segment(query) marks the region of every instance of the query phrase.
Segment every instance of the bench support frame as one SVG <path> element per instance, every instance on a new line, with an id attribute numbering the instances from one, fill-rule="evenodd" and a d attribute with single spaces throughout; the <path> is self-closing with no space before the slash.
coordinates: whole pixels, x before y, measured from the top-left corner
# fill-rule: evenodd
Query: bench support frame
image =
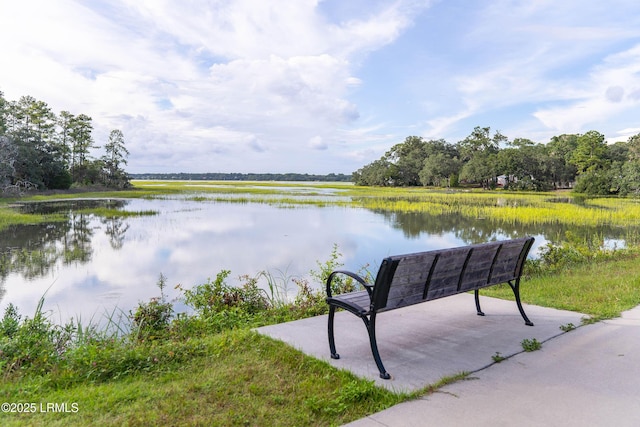
<path id="1" fill-rule="evenodd" d="M 382 362 L 378 349 L 375 331 L 375 326 L 376 314 L 375 312 L 368 316 L 354 313 L 363 320 L 368 333 L 372 354 L 376 364 L 380 373 L 380 377 L 384 379 L 391 379 L 390 375 L 386 370 Z M 336 350 L 334 334 L 334 318 L 336 307 L 332 305 L 329 312 L 328 331 L 330 351 L 331 353 L 331 358 L 335 359 L 339 359 L 340 357 Z"/>

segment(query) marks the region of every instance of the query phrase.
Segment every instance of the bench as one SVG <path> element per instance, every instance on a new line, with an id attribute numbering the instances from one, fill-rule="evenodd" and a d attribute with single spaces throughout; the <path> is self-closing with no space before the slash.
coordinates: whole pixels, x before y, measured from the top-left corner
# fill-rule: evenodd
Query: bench
<path id="1" fill-rule="evenodd" d="M 363 319 L 368 332 L 372 353 L 382 379 L 389 379 L 390 375 L 384 367 L 378 351 L 375 330 L 377 313 L 474 290 L 477 314 L 484 317 L 479 300 L 479 289 L 507 282 L 513 290 L 518 309 L 526 325 L 534 326 L 525 313 L 521 303 L 519 290 L 520 280 L 525 260 L 534 240 L 531 236 L 517 239 L 493 242 L 449 249 L 438 250 L 387 257 L 382 262 L 373 285 L 369 284 L 360 276 L 350 271 L 338 270 L 331 272 L 326 282 L 327 302 L 329 306 L 328 333 L 330 351 L 332 359 L 340 359 L 339 355 L 336 351 L 334 335 L 334 316 L 337 308 L 344 309 Z M 339 274 L 351 277 L 363 286 L 365 290 L 332 295 L 332 281 Z"/>

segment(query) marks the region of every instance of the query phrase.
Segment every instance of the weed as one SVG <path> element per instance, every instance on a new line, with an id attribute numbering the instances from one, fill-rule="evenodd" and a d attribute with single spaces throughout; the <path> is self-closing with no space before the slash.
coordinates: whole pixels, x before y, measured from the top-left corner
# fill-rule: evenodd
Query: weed
<path id="1" fill-rule="evenodd" d="M 531 352 L 536 351 L 541 349 L 542 345 L 536 338 L 532 338 L 534 339 L 524 339 L 521 343 L 523 349 L 527 352 Z"/>
<path id="2" fill-rule="evenodd" d="M 12 339 L 19 330 L 21 317 L 18 313 L 17 308 L 11 303 L 9 303 L 5 310 L 4 316 L 0 322 L 0 337 Z"/>
<path id="3" fill-rule="evenodd" d="M 292 279 L 285 271 L 277 270 L 278 275 L 277 276 L 268 271 L 263 271 L 258 274 L 256 281 L 262 278 L 266 280 L 267 285 L 266 289 L 263 289 L 269 306 L 275 308 L 280 308 L 285 306 L 289 303 L 288 294 L 288 284 Z M 249 276 L 243 276 L 240 278 L 248 283 L 250 279 Z"/>
<path id="4" fill-rule="evenodd" d="M 130 316 L 133 322 L 133 329 L 132 333 L 140 340 L 151 339 L 155 339 L 167 333 L 173 311 L 173 305 L 166 301 L 164 290 L 166 283 L 166 278 L 161 272 L 157 285 L 161 292 L 160 298 L 153 298 L 148 302 L 140 302 L 134 313 L 130 311 Z"/>
<path id="5" fill-rule="evenodd" d="M 496 352 L 495 355 L 492 356 L 492 360 L 496 363 L 499 363 L 505 360 L 507 358 L 503 356 L 502 356 L 500 352 Z"/>
<path id="6" fill-rule="evenodd" d="M 562 325 L 558 328 L 564 332 L 568 332 L 573 330 L 577 327 L 572 323 L 569 323 L 565 325 Z"/>

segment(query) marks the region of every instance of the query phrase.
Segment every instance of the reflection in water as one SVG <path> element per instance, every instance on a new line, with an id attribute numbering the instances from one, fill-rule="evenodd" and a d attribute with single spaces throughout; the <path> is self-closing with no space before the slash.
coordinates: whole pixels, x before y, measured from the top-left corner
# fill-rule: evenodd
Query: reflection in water
<path id="1" fill-rule="evenodd" d="M 2 245 L 0 255 L 0 282 L 2 282 L 10 272 L 18 273 L 26 279 L 32 279 L 36 277 L 46 276 L 59 261 L 64 265 L 75 263 L 88 263 L 91 259 L 93 229 L 90 225 L 89 219 L 92 215 L 77 212 L 82 209 L 101 207 L 114 208 L 122 208 L 127 202 L 123 200 L 74 200 L 37 203 L 28 203 L 20 205 L 19 210 L 25 213 L 42 214 L 67 213 L 67 220 L 46 224 L 13 226 L 0 232 L 0 241 Z M 104 220 L 108 225 L 107 234 L 112 237 L 114 249 L 122 245 L 123 233 L 120 219 Z"/>
<path id="2" fill-rule="evenodd" d="M 556 223 L 552 224 L 527 224 L 499 223 L 493 222 L 488 219 L 471 219 L 455 214 L 436 216 L 425 213 L 407 212 L 409 213 L 375 210 L 377 214 L 382 215 L 392 227 L 402 231 L 407 238 L 415 238 L 426 233 L 434 235 L 451 234 L 466 244 L 473 244 L 502 239 L 529 236 L 540 236 L 547 242 L 555 244 L 561 244 L 569 231 L 576 241 L 592 242 L 598 239 L 600 247 L 613 247 L 614 242 L 619 247 L 627 242 L 632 245 L 638 244 L 639 226 L 635 229 L 609 226 L 591 227 L 579 227 Z"/>
<path id="3" fill-rule="evenodd" d="M 31 315 L 39 299 L 45 294 L 45 308 L 57 314 L 53 320 L 65 321 L 69 318 L 95 319 L 117 307 L 127 314 L 140 301 L 145 301 L 159 293 L 156 284 L 161 273 L 167 277 L 170 285 L 180 283 L 186 288 L 204 282 L 222 269 L 230 269 L 233 277 L 256 274 L 265 269 L 277 276 L 297 277 L 308 276 L 309 270 L 317 267 L 316 261 L 327 260 L 334 244 L 338 244 L 345 267 L 356 271 L 367 263 L 373 271 L 385 256 L 530 235 L 536 237 L 536 248 L 548 242 L 559 243 L 568 230 L 578 237 L 600 236 L 604 244 L 623 241 L 640 233 L 618 228 L 569 228 L 561 225 L 527 226 L 494 223 L 488 219 L 471 220 L 458 215 L 434 216 L 423 213 L 405 213 L 336 207 L 304 207 L 289 209 L 254 203 L 213 203 L 182 200 L 83 201 L 31 204 L 23 208 L 42 213 L 55 212 L 67 214 L 67 220 L 43 225 L 15 226 L 0 232 L 0 310 L 10 303 L 16 304 L 22 314 Z M 89 205 L 123 209 L 160 211 L 158 216 L 103 218 L 81 211 Z"/>

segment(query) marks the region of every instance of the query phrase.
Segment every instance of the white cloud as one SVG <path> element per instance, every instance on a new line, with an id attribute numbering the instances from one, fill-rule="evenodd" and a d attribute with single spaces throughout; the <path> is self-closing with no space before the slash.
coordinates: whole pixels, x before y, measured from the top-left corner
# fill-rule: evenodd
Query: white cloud
<path id="1" fill-rule="evenodd" d="M 21 2 L 2 2 L 0 15 L 13 17 L 0 28 L 0 37 L 5 39 L 10 33 L 13 41 L 2 57 L 21 66 L 0 68 L 0 81 L 7 100 L 29 94 L 46 102 L 56 111 L 64 110 L 91 115 L 98 135 L 106 135 L 111 128 L 123 129 L 131 154 L 129 163 L 130 169 L 141 171 L 150 166 L 153 158 L 172 160 L 162 168 L 178 165 L 187 168 L 193 155 L 204 156 L 229 170 L 246 169 L 246 158 L 240 158 L 245 149 L 253 153 L 288 150 L 320 134 L 325 135 L 322 143 L 311 143 L 310 149 L 324 148 L 330 162 L 329 141 L 337 138 L 344 127 L 359 119 L 358 107 L 348 99 L 348 91 L 362 83 L 353 73 L 360 59 L 368 53 L 394 41 L 411 22 L 415 5 L 400 2 L 387 4 L 356 19 L 331 23 L 320 11 L 317 0 L 298 0 L 287 3 L 287 7 L 276 1 L 213 1 L 123 0 L 106 4 L 68 1 L 46 2 L 25 0 Z M 328 172 L 329 165 L 315 162 L 314 166 Z M 298 162 L 296 169 L 308 167 L 308 163 Z"/>
<path id="2" fill-rule="evenodd" d="M 616 1 L 614 5 L 574 0 L 524 2 L 505 0 L 474 4 L 404 0 L 290 0 L 284 8 L 281 1 L 223 0 L 122 0 L 95 2 L 23 0 L 19 2 L 0 2 L 0 40 L 12 40 L 2 46 L 3 65 L 0 69 L 0 89 L 10 101 L 27 94 L 48 103 L 54 111 L 67 110 L 92 116 L 98 145 L 103 143 L 112 128 L 122 129 L 130 152 L 129 165 L 131 173 L 149 170 L 351 172 L 385 152 L 392 145 L 424 128 L 424 136 L 457 141 L 478 125 L 500 129 L 504 134 L 542 140 L 554 134 L 598 129 L 610 138 L 637 121 L 640 99 L 639 65 L 640 6 L 633 2 Z"/>
<path id="3" fill-rule="evenodd" d="M 541 109 L 534 114 L 543 124 L 556 131 L 575 132 L 583 132 L 603 125 L 609 119 L 622 114 L 626 111 L 635 111 L 637 116 L 640 112 L 640 100 L 626 94 L 640 88 L 640 44 L 632 48 L 605 58 L 601 63 L 597 65 L 586 79 L 580 83 L 585 87 L 584 94 L 581 98 L 566 105 L 552 108 Z M 616 130 L 611 128 L 610 132 Z"/>
<path id="4" fill-rule="evenodd" d="M 321 136 L 314 136 L 314 137 L 310 139 L 308 145 L 312 148 L 316 150 L 326 150 L 328 149 L 328 145 L 323 139 Z"/>

